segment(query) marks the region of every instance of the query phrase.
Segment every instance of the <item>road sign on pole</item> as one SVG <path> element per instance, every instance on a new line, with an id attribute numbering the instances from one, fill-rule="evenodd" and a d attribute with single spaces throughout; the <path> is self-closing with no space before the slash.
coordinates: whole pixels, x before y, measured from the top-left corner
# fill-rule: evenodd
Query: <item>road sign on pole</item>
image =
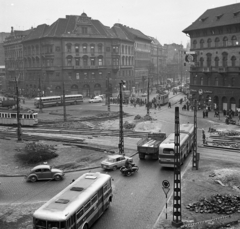
<path id="1" fill-rule="evenodd" d="M 162 188 L 165 194 L 166 198 L 166 220 L 167 218 L 167 195 L 170 190 L 169 186 L 170 188 L 170 184 L 168 180 L 164 180 L 162 183 L 163 188 L 162 186 Z"/>

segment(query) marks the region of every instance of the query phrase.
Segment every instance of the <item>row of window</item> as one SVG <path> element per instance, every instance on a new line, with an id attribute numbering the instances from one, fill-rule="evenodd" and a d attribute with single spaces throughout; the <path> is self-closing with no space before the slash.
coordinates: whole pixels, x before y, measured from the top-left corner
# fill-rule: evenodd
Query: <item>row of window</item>
<path id="1" fill-rule="evenodd" d="M 227 53 L 224 53 L 222 57 L 222 65 L 220 66 L 224 67 L 228 67 L 228 58 Z M 211 67 L 212 65 L 212 61 L 211 54 L 207 54 L 206 65 L 207 67 Z M 236 57 L 234 56 L 232 56 L 230 60 L 231 60 L 231 66 L 234 67 L 236 66 Z M 215 57 L 214 60 L 215 67 L 219 67 L 220 58 L 219 57 Z M 200 67 L 204 67 L 204 59 L 202 56 L 199 60 L 199 65 Z M 238 65 L 240 66 L 240 62 Z"/>
<path id="2" fill-rule="evenodd" d="M 239 45 L 239 43 L 236 36 L 235 35 L 231 37 L 230 40 L 226 36 L 224 37 L 223 38 L 221 42 L 220 43 L 220 39 L 217 37 L 213 40 L 210 38 L 209 37 L 206 41 L 206 45 L 204 39 L 201 39 L 199 43 L 199 47 L 197 44 L 197 40 L 193 40 L 192 43 L 192 45 L 193 49 L 202 48 L 220 47 L 234 46 Z"/>
<path id="3" fill-rule="evenodd" d="M 222 84 L 220 85 L 220 82 L 219 77 L 215 77 L 214 80 L 214 86 L 233 86 L 231 87 L 236 86 L 235 78 L 233 76 L 230 80 L 230 84 L 228 84 L 228 82 L 227 78 L 224 77 L 221 82 Z M 208 76 L 207 81 L 205 85 L 204 82 L 204 77 L 201 77 L 200 80 L 200 82 L 197 77 L 194 77 L 193 81 L 194 85 L 196 85 L 200 83 L 200 85 L 212 86 L 211 83 L 211 78 L 209 77 Z"/>

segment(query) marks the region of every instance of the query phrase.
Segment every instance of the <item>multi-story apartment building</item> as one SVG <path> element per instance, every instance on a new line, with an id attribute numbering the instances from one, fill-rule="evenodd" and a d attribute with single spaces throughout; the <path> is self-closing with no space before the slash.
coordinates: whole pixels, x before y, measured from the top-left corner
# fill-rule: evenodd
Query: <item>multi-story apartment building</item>
<path id="1" fill-rule="evenodd" d="M 23 46 L 22 42 L 24 38 L 25 37 L 32 31 L 30 30 L 23 31 L 15 30 L 15 32 L 12 26 L 10 35 L 5 39 L 4 43 L 5 57 L 6 79 L 6 84 L 4 89 L 9 93 L 14 94 L 15 94 L 16 90 L 16 80 L 18 83 L 20 94 L 24 93 L 25 76 L 24 72 L 23 53 Z"/>
<path id="2" fill-rule="evenodd" d="M 148 36 L 152 41 L 151 44 L 151 58 L 152 68 L 153 80 L 153 84 L 163 84 L 164 80 L 164 72 L 166 68 L 166 64 L 167 54 L 163 47 L 158 40 L 152 37 Z"/>
<path id="3" fill-rule="evenodd" d="M 134 65 L 135 87 L 135 91 L 138 92 L 146 92 L 147 88 L 147 83 L 148 79 L 151 84 L 153 83 L 153 76 L 149 73 L 149 69 L 151 65 L 151 44 L 152 40 L 147 36 L 140 31 L 138 30 L 118 23 L 114 25 L 117 26 L 121 28 L 124 32 L 128 38 L 134 42 Z"/>
<path id="4" fill-rule="evenodd" d="M 185 33 L 191 37 L 191 51 L 195 51 L 196 55 L 196 59 L 195 66 L 191 67 L 190 80 L 190 90 L 193 97 L 203 103 L 209 103 L 214 107 L 227 110 L 230 109 L 234 110 L 238 107 L 240 107 L 240 79 L 239 75 L 240 71 L 240 46 L 239 42 L 240 38 L 240 3 L 209 9 L 202 14 L 199 18 L 183 31 Z"/>
<path id="5" fill-rule="evenodd" d="M 106 93 L 108 79 L 111 91 L 116 92 L 119 88 L 119 80 L 122 79 L 126 80 L 128 90 L 134 85 L 134 78 L 133 69 L 134 61 L 133 42 L 124 33 L 121 29 L 115 27 L 112 29 L 103 25 L 100 21 L 92 19 L 85 14 L 87 13 L 83 13 L 79 16 L 70 15 L 59 19 L 51 25 L 43 24 L 32 30 L 21 42 L 23 53 L 24 79 L 24 85 L 22 85 L 22 89 L 26 95 L 33 96 L 37 96 L 40 91 L 42 95 L 51 95 L 62 94 L 64 88 L 66 94 L 71 94 L 80 93 L 87 97 Z M 7 42 L 4 46 L 9 49 Z M 9 64 L 8 69 L 12 70 Z M 9 75 L 11 80 L 11 73 Z"/>

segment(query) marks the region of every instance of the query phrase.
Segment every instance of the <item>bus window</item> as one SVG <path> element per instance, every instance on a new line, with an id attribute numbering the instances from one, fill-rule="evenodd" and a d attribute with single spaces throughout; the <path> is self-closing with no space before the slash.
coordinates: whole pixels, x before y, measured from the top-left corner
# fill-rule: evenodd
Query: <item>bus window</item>
<path id="1" fill-rule="evenodd" d="M 60 222 L 60 227 L 61 229 L 65 229 L 66 227 L 66 222 L 64 221 L 62 222 Z"/>
<path id="2" fill-rule="evenodd" d="M 55 228 L 59 228 L 59 222 L 55 221 L 48 221 L 47 224 L 47 229 L 51 229 L 55 227 Z"/>
<path id="3" fill-rule="evenodd" d="M 97 194 L 93 196 L 95 197 L 92 198 L 92 204 L 95 204 L 96 203 L 98 199 Z"/>
<path id="4" fill-rule="evenodd" d="M 85 212 L 89 209 L 91 205 L 90 201 L 88 201 L 86 205 L 84 207 L 84 212 Z"/>
<path id="5" fill-rule="evenodd" d="M 33 119 L 33 117 L 31 113 L 29 116 L 30 119 Z"/>
<path id="6" fill-rule="evenodd" d="M 39 219 L 35 219 L 35 224 L 37 228 L 45 227 L 46 227 L 46 221 L 44 220 Z M 38 226 L 39 226 L 40 227 L 38 227 Z"/>
<path id="7" fill-rule="evenodd" d="M 23 117 L 23 115 L 21 114 L 19 116 L 21 120 Z"/>
<path id="8" fill-rule="evenodd" d="M 76 215 L 77 213 L 77 219 L 81 218 L 83 214 L 83 209 L 82 208 L 78 211 L 77 211 Z"/>
<path id="9" fill-rule="evenodd" d="M 164 149 L 163 152 L 163 154 L 174 154 L 174 150 L 172 149 Z"/>

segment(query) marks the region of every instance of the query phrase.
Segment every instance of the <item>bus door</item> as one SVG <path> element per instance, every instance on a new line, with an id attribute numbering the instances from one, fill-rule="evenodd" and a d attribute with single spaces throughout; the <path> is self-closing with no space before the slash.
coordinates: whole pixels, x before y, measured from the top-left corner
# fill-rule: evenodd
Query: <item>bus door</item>
<path id="1" fill-rule="evenodd" d="M 98 189 L 98 214 L 99 216 L 103 213 L 104 209 L 104 202 L 103 193 L 103 189 L 102 187 L 99 191 Z"/>

